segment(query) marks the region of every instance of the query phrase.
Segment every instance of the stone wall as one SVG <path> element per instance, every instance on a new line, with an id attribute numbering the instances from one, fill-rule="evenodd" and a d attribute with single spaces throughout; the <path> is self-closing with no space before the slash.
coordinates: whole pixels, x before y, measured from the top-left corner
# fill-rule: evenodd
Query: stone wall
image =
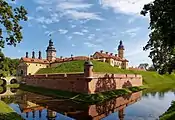
<path id="1" fill-rule="evenodd" d="M 92 76 L 94 76 L 93 80 L 88 83 L 90 93 L 96 93 L 106 91 L 118 89 L 129 87 L 137 86 L 141 86 L 142 84 L 142 77 L 141 75 L 131 74 L 104 74 L 94 73 L 94 75 Z"/>
<path id="2" fill-rule="evenodd" d="M 87 93 L 91 94 L 101 92 L 118 89 L 135 86 L 141 86 L 142 84 L 142 77 L 141 75 L 129 74 L 105 74 L 95 73 L 94 72 L 93 77 L 89 78 L 84 77 L 84 73 L 79 73 L 75 74 L 59 74 L 33 75 L 24 77 L 24 79 L 27 85 L 38 86 L 47 88 L 54 89 L 69 91 L 85 93 Z"/>
<path id="3" fill-rule="evenodd" d="M 55 89 L 61 90 L 68 91 L 78 92 L 87 93 L 88 89 L 87 83 L 86 80 L 83 80 L 83 75 L 81 74 L 53 74 L 49 75 L 38 75 L 28 76 L 24 78 L 24 82 L 25 81 L 27 85 L 37 86 L 46 88 Z"/>

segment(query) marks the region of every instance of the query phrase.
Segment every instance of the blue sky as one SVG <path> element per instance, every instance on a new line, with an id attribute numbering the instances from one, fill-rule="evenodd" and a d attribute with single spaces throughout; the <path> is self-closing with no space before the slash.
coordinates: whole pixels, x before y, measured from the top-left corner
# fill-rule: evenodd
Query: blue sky
<path id="1" fill-rule="evenodd" d="M 14 6 L 23 5 L 27 9 L 29 18 L 28 22 L 20 22 L 23 27 L 23 38 L 22 42 L 15 47 L 16 48 L 7 46 L 3 50 L 6 56 L 14 58 L 19 58 L 25 55 L 26 50 L 30 55 L 33 50 L 37 53 L 40 49 L 44 58 L 46 55 L 45 51 L 48 44 L 49 38 L 48 34 L 52 33 L 52 38 L 55 46 L 57 50 L 57 56 L 65 56 L 69 57 L 72 53 L 74 56 L 79 55 L 90 55 L 97 51 L 103 50 L 110 52 L 117 53 L 117 47 L 120 40 L 122 40 L 125 47 L 125 57 L 130 61 L 129 64 L 131 66 L 138 66 L 139 63 L 151 63 L 151 61 L 148 57 L 149 51 L 146 52 L 142 50 L 144 46 L 148 40 L 148 36 L 149 32 L 148 28 L 149 24 L 149 18 L 141 16 L 139 13 L 143 7 L 144 4 L 151 2 L 151 0 L 18 0 L 10 3 Z"/>

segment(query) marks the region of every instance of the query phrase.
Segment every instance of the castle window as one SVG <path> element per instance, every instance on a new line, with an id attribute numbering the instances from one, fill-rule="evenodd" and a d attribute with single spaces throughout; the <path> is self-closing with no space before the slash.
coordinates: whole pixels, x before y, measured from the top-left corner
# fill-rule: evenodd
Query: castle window
<path id="1" fill-rule="evenodd" d="M 21 70 L 20 74 L 23 75 L 23 70 Z"/>
<path id="2" fill-rule="evenodd" d="M 41 66 L 41 65 L 40 64 L 40 66 Z"/>
<path id="3" fill-rule="evenodd" d="M 48 65 L 47 68 L 49 67 Z"/>
<path id="4" fill-rule="evenodd" d="M 37 67 L 37 64 L 36 65 Z"/>

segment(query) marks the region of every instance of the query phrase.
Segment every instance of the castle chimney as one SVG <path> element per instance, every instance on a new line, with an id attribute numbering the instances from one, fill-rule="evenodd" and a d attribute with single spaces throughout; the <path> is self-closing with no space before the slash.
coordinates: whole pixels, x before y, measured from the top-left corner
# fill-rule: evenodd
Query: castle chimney
<path id="1" fill-rule="evenodd" d="M 113 53 L 110 53 L 111 56 L 113 56 Z"/>
<path id="2" fill-rule="evenodd" d="M 117 54 L 114 55 L 117 57 Z"/>
<path id="3" fill-rule="evenodd" d="M 108 52 L 105 53 L 108 54 Z"/>
<path id="4" fill-rule="evenodd" d="M 26 58 L 28 58 L 28 52 L 26 52 Z"/>
<path id="5" fill-rule="evenodd" d="M 39 51 L 39 55 L 38 59 L 42 59 L 41 52 L 42 51 Z"/>
<path id="6" fill-rule="evenodd" d="M 35 52 L 33 50 L 32 55 L 33 60 L 35 57 Z"/>
<path id="7" fill-rule="evenodd" d="M 103 50 L 101 50 L 100 53 L 103 53 Z"/>
<path id="8" fill-rule="evenodd" d="M 60 56 L 60 59 L 64 58 L 62 57 L 64 56 Z"/>
<path id="9" fill-rule="evenodd" d="M 71 60 L 73 60 L 73 54 L 71 54 Z"/>

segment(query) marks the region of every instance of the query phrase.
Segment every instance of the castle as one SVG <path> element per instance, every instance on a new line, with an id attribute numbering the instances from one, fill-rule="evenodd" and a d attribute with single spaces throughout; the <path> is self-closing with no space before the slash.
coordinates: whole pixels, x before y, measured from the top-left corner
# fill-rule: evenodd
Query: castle
<path id="1" fill-rule="evenodd" d="M 53 43 L 52 39 L 50 39 L 49 42 L 49 44 L 46 50 L 46 59 L 43 59 L 41 53 L 41 51 L 39 51 L 39 53 L 38 57 L 35 57 L 35 53 L 33 50 L 32 55 L 31 59 L 28 54 L 28 52 L 26 52 L 26 56 L 21 58 L 20 61 L 20 63 L 17 70 L 17 75 L 20 76 L 32 75 L 36 73 L 39 69 L 44 68 L 54 67 L 64 62 L 74 61 L 79 60 L 83 60 L 85 61 L 90 59 L 93 60 L 97 60 L 102 62 L 106 62 L 110 64 L 111 66 L 118 67 L 124 69 L 128 69 L 128 63 L 129 61 L 124 58 L 124 47 L 122 43 L 122 41 L 120 41 L 118 48 L 118 56 L 117 54 L 113 55 L 113 53 L 103 52 L 103 50 L 99 51 L 101 52 L 96 52 L 92 55 L 90 57 L 84 56 L 75 56 L 71 55 L 71 57 L 67 58 L 63 58 L 62 56 L 59 58 L 56 57 L 56 50 Z"/>

